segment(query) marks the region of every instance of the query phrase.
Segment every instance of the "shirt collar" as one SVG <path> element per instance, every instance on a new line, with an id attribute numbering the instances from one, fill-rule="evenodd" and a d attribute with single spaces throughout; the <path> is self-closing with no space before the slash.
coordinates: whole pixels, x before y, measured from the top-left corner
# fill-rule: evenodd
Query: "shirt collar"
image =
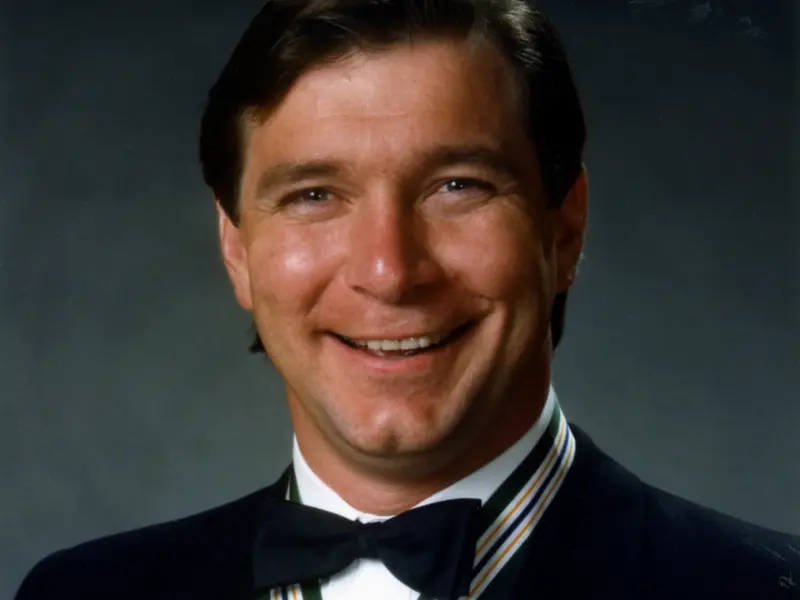
<path id="1" fill-rule="evenodd" d="M 422 501 L 419 505 L 459 498 L 477 498 L 484 504 L 536 445 L 542 437 L 550 421 L 557 404 L 555 390 L 550 386 L 545 406 L 537 422 L 516 442 L 504 452 L 476 471 Z M 358 519 L 363 522 L 380 521 L 390 517 L 373 515 L 359 511 L 346 502 L 313 472 L 303 457 L 295 436 L 293 442 L 293 465 L 298 488 L 303 504 L 328 511 L 352 520 Z"/>

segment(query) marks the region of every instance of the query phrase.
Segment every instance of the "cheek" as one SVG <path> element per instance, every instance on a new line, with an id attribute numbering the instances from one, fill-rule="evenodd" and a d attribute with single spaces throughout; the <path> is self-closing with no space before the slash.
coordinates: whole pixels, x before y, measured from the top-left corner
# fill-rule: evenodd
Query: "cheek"
<path id="1" fill-rule="evenodd" d="M 460 281 L 474 293 L 487 299 L 512 305 L 517 301 L 525 302 L 524 298 L 546 291 L 548 276 L 548 262 L 545 248 L 538 230 L 530 217 L 518 211 L 498 210 L 475 216 L 460 226 L 459 231 L 448 237 L 442 248 L 449 267 L 458 277 Z"/>
<path id="2" fill-rule="evenodd" d="M 325 239 L 310 235 L 303 231 L 288 229 L 267 231 L 265 228 L 254 237 L 249 250 L 249 267 L 256 312 L 266 311 L 265 318 L 286 317 L 296 314 L 304 314 L 310 310 L 326 284 L 333 256 Z"/>

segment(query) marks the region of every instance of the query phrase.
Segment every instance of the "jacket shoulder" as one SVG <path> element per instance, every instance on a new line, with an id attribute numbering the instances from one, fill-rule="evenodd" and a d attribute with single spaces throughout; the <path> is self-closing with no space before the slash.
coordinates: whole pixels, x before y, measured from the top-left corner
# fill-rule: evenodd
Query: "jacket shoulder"
<path id="1" fill-rule="evenodd" d="M 645 512 L 648 580 L 653 583 L 653 598 L 666 598 L 669 594 L 664 590 L 692 590 L 697 597 L 754 598 L 783 600 L 800 599 L 800 537 L 758 526 L 711 509 L 650 486 L 645 486 Z"/>
<path id="2" fill-rule="evenodd" d="M 259 506 L 267 491 L 261 490 L 238 500 L 186 517 L 95 539 L 51 554 L 38 562 L 29 572 L 18 589 L 15 600 L 46 600 L 59 598 L 104 599 L 113 597 L 119 600 L 135 599 L 216 598 L 223 597 L 219 590 L 233 591 L 251 586 L 251 556 Z"/>

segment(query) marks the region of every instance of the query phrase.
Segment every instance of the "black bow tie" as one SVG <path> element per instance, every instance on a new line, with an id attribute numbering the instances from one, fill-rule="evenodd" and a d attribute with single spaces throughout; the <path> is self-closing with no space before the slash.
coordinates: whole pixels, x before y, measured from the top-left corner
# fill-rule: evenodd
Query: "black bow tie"
<path id="1" fill-rule="evenodd" d="M 274 588 L 319 580 L 340 572 L 358 558 L 378 558 L 399 581 L 427 597 L 449 600 L 469 595 L 478 532 L 478 510 L 481 505 L 480 500 L 450 500 L 415 508 L 382 522 L 364 523 L 349 520 L 329 512 L 281 499 L 269 499 L 261 517 L 254 552 L 254 578 L 257 589 Z"/>

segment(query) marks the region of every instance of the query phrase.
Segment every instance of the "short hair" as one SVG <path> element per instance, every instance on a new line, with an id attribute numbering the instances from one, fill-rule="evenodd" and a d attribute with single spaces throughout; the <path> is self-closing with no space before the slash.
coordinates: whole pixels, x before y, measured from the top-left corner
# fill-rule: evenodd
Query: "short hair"
<path id="1" fill-rule="evenodd" d="M 549 206 L 558 208 L 582 171 L 586 127 L 580 100 L 557 28 L 528 0 L 267 0 L 243 34 L 215 84 L 210 89 L 201 123 L 200 158 L 204 179 L 233 224 L 239 224 L 239 198 L 246 143 L 245 126 L 248 119 L 275 110 L 299 76 L 314 66 L 331 63 L 359 52 L 379 51 L 410 40 L 466 39 L 476 34 L 497 46 L 511 66 L 523 93 L 525 125 L 538 158 L 541 181 Z M 552 344 L 554 350 L 563 336 L 567 292 L 556 294 L 550 320 Z M 250 351 L 266 353 L 258 333 Z"/>

